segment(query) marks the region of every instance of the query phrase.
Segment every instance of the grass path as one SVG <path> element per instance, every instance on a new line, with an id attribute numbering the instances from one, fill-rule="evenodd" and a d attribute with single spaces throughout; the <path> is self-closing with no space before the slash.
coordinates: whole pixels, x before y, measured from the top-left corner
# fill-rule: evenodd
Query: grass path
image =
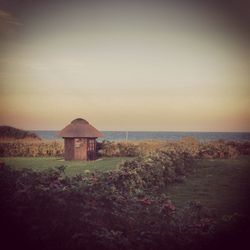
<path id="1" fill-rule="evenodd" d="M 216 210 L 219 215 L 235 213 L 235 212 L 242 213 L 250 213 L 250 157 L 243 157 L 239 159 L 227 160 L 206 160 L 198 161 L 194 173 L 190 175 L 184 183 L 176 184 L 168 187 L 167 193 L 177 207 L 183 207 L 188 201 L 192 200 L 199 201 L 203 205 Z"/>
<path id="2" fill-rule="evenodd" d="M 118 169 L 120 163 L 131 158 L 127 157 L 119 157 L 105 158 L 99 159 L 95 161 L 65 161 L 61 158 L 49 157 L 0 157 L 0 161 L 4 161 L 8 165 L 17 169 L 24 168 L 30 168 L 36 171 L 41 171 L 63 165 L 68 166 L 65 171 L 68 176 L 72 176 L 78 174 L 82 174 L 87 170 L 91 171 L 95 170 L 106 171 L 111 170 Z"/>

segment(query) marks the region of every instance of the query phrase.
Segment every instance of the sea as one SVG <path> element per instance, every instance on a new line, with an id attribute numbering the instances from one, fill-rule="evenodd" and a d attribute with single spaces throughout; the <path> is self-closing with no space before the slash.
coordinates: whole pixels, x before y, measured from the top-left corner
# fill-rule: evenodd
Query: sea
<path id="1" fill-rule="evenodd" d="M 228 141 L 250 141 L 250 132 L 171 132 L 165 131 L 167 132 L 159 131 L 161 132 L 153 131 L 101 131 L 105 136 L 97 139 L 100 141 L 106 140 L 111 141 L 122 141 L 127 140 L 131 141 L 152 140 L 169 140 L 176 141 L 181 139 L 184 137 L 192 137 L 202 142 L 203 141 L 223 140 Z M 39 136 L 44 139 L 48 139 L 55 140 L 62 139 L 56 134 L 60 131 L 48 130 L 35 130 L 31 131 L 35 133 Z"/>

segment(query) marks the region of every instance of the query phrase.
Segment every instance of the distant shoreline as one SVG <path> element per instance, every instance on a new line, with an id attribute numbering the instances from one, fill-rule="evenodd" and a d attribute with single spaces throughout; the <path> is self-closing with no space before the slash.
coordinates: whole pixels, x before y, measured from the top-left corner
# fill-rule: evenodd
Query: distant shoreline
<path id="1" fill-rule="evenodd" d="M 181 132 L 147 131 L 128 131 L 128 140 L 131 141 L 155 140 L 172 140 L 176 141 L 181 139 L 184 137 L 192 137 L 200 141 L 211 141 L 215 140 L 236 141 L 250 141 L 250 132 Z M 105 140 L 118 141 L 122 141 L 126 140 L 126 131 L 101 131 L 105 137 L 97 139 L 100 141 Z M 57 130 L 31 130 L 31 132 L 35 133 L 43 139 L 57 140 L 61 138 L 57 136 Z"/>

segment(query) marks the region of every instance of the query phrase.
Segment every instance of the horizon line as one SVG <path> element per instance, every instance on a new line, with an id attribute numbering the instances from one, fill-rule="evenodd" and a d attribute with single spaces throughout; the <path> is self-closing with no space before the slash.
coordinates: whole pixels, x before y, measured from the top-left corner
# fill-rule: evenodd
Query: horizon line
<path id="1" fill-rule="evenodd" d="M 171 132 L 176 133 L 174 132 L 193 133 L 250 133 L 250 131 L 212 131 L 190 130 L 101 130 L 99 131 L 106 132 Z M 62 129 L 50 129 L 52 130 L 46 129 L 31 129 L 26 131 L 59 131 Z"/>

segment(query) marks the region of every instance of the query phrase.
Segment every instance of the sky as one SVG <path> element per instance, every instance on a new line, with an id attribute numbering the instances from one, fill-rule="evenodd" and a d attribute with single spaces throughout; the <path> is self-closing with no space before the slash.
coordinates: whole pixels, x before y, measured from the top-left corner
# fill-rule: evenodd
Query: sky
<path id="1" fill-rule="evenodd" d="M 101 130 L 178 131 L 250 131 L 249 39 L 245 17 L 237 8 L 229 8 L 228 13 L 225 7 L 199 5 L 193 1 L 188 4 L 156 1 L 67 1 L 23 1 L 4 1 L 0 3 L 0 125 L 9 125 L 24 129 L 59 130 L 75 118 L 82 117 Z M 238 5 L 244 10 L 243 5 Z"/>

